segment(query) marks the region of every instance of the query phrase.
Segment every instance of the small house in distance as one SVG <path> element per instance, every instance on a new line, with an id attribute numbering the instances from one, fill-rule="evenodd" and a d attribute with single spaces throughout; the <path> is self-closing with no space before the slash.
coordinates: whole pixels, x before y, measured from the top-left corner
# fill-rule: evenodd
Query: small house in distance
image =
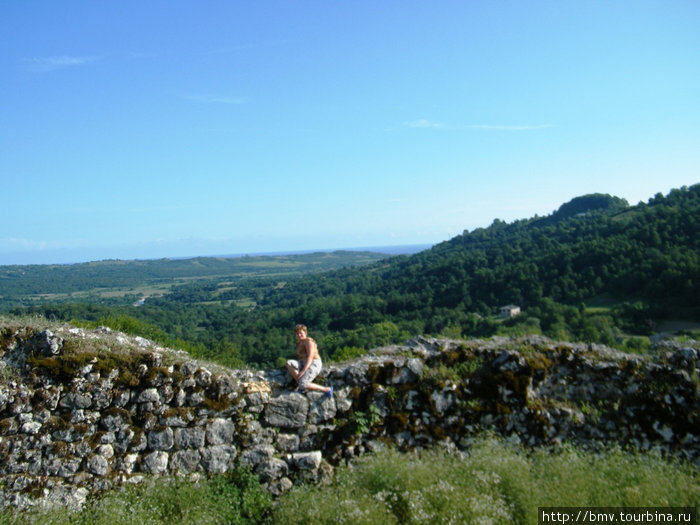
<path id="1" fill-rule="evenodd" d="M 511 318 L 516 316 L 520 314 L 521 310 L 519 306 L 515 305 L 508 305 L 500 307 L 500 314 L 499 314 L 501 318 Z"/>

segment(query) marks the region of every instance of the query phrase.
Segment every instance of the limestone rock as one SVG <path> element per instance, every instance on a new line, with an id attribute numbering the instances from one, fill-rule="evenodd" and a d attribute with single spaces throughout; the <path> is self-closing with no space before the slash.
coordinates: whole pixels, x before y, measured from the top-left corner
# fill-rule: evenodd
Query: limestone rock
<path id="1" fill-rule="evenodd" d="M 232 443 L 235 430 L 235 426 L 232 421 L 221 418 L 215 418 L 206 426 L 206 442 L 210 445 L 219 445 Z"/>
<path id="2" fill-rule="evenodd" d="M 303 395 L 296 393 L 286 393 L 270 400 L 263 414 L 264 422 L 270 426 L 289 428 L 302 427 L 306 422 L 309 406 L 308 399 Z"/>
<path id="3" fill-rule="evenodd" d="M 189 449 L 187 450 L 179 450 L 171 455 L 169 468 L 173 471 L 179 471 L 189 473 L 195 472 L 201 470 L 202 468 L 200 464 L 201 459 L 201 455 L 199 451 L 194 449 Z"/>
<path id="4" fill-rule="evenodd" d="M 161 474 L 167 471 L 169 456 L 167 452 L 161 451 L 155 451 L 143 457 L 142 464 L 142 468 L 145 472 L 153 474 Z"/>
<path id="5" fill-rule="evenodd" d="M 171 449 L 174 444 L 174 433 L 172 429 L 166 426 L 164 429 L 154 430 L 148 433 L 148 448 L 152 450 L 158 450 L 162 451 Z"/>
<path id="6" fill-rule="evenodd" d="M 195 427 L 191 428 L 176 428 L 174 431 L 174 444 L 177 449 L 186 449 L 203 447 L 205 443 L 205 431 L 200 427 Z"/>
<path id="7" fill-rule="evenodd" d="M 322 455 L 320 451 L 313 451 L 311 452 L 303 452 L 291 454 L 290 459 L 291 464 L 296 468 L 302 470 L 312 471 L 316 470 L 320 467 L 322 459 Z"/>
<path id="8" fill-rule="evenodd" d="M 288 466 L 286 462 L 277 458 L 270 458 L 264 460 L 259 463 L 255 471 L 259 476 L 262 482 L 268 482 L 273 480 L 277 480 L 283 477 L 286 477 L 288 473 Z"/>
<path id="9" fill-rule="evenodd" d="M 107 459 L 101 455 L 96 454 L 89 457 L 87 463 L 87 467 L 89 472 L 98 476 L 103 476 L 107 474 L 109 467 Z"/>
<path id="10" fill-rule="evenodd" d="M 214 445 L 203 449 L 202 454 L 201 461 L 205 471 L 209 473 L 223 473 L 230 469 L 233 465 L 236 455 L 236 450 L 234 446 L 230 445 Z"/>
<path id="11" fill-rule="evenodd" d="M 53 332 L 49 330 L 43 330 L 32 337 L 28 342 L 27 346 L 29 351 L 34 355 L 45 357 L 52 357 L 58 355 L 62 352 L 64 344 L 63 338 L 53 334 Z"/>

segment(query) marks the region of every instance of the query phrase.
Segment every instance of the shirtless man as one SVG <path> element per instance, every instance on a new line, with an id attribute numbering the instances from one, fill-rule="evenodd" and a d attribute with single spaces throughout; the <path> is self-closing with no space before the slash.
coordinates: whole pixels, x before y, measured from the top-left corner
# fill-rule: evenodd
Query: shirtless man
<path id="1" fill-rule="evenodd" d="M 327 397 L 332 397 L 333 393 L 333 387 L 325 387 L 312 382 L 315 377 L 319 374 L 322 368 L 322 362 L 316 343 L 312 338 L 308 337 L 308 330 L 306 326 L 298 324 L 295 328 L 295 333 L 297 341 L 296 359 L 292 359 L 288 360 L 286 365 L 290 376 L 297 382 L 299 393 L 304 392 L 306 389 L 324 392 Z"/>

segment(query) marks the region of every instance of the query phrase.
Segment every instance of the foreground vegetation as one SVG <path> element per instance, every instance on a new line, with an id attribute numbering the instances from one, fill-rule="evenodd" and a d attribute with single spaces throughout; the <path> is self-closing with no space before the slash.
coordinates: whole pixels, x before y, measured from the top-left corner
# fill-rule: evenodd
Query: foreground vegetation
<path id="1" fill-rule="evenodd" d="M 61 510 L 21 512 L 5 510 L 0 513 L 0 522 L 10 524 L 180 524 L 186 522 L 221 524 L 296 523 L 371 524 L 452 523 L 537 524 L 537 506 L 695 506 L 700 499 L 700 483 L 697 467 L 660 457 L 652 452 L 626 452 L 614 447 L 602 452 L 589 452 L 568 445 L 558 451 L 540 450 L 528 451 L 493 438 L 479 438 L 466 456 L 456 456 L 443 450 L 432 450 L 406 454 L 388 450 L 358 459 L 348 466 L 339 467 L 330 485 L 298 486 L 274 503 L 250 473 L 242 471 L 197 482 L 162 479 L 108 493 L 90 502 L 81 512 L 68 512 Z"/>

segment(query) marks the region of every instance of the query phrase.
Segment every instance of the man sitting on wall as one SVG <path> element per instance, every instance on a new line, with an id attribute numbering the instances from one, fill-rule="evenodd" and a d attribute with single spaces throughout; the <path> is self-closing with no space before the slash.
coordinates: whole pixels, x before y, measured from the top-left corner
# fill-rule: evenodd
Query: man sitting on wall
<path id="1" fill-rule="evenodd" d="M 316 342 L 312 338 L 308 337 L 308 330 L 306 326 L 300 324 L 295 326 L 295 333 L 297 341 L 296 359 L 289 359 L 286 365 L 290 376 L 297 382 L 298 388 L 298 392 L 303 393 L 306 389 L 311 390 L 324 392 L 327 397 L 332 397 L 333 393 L 333 387 L 325 387 L 312 382 L 322 370 L 322 363 Z"/>

